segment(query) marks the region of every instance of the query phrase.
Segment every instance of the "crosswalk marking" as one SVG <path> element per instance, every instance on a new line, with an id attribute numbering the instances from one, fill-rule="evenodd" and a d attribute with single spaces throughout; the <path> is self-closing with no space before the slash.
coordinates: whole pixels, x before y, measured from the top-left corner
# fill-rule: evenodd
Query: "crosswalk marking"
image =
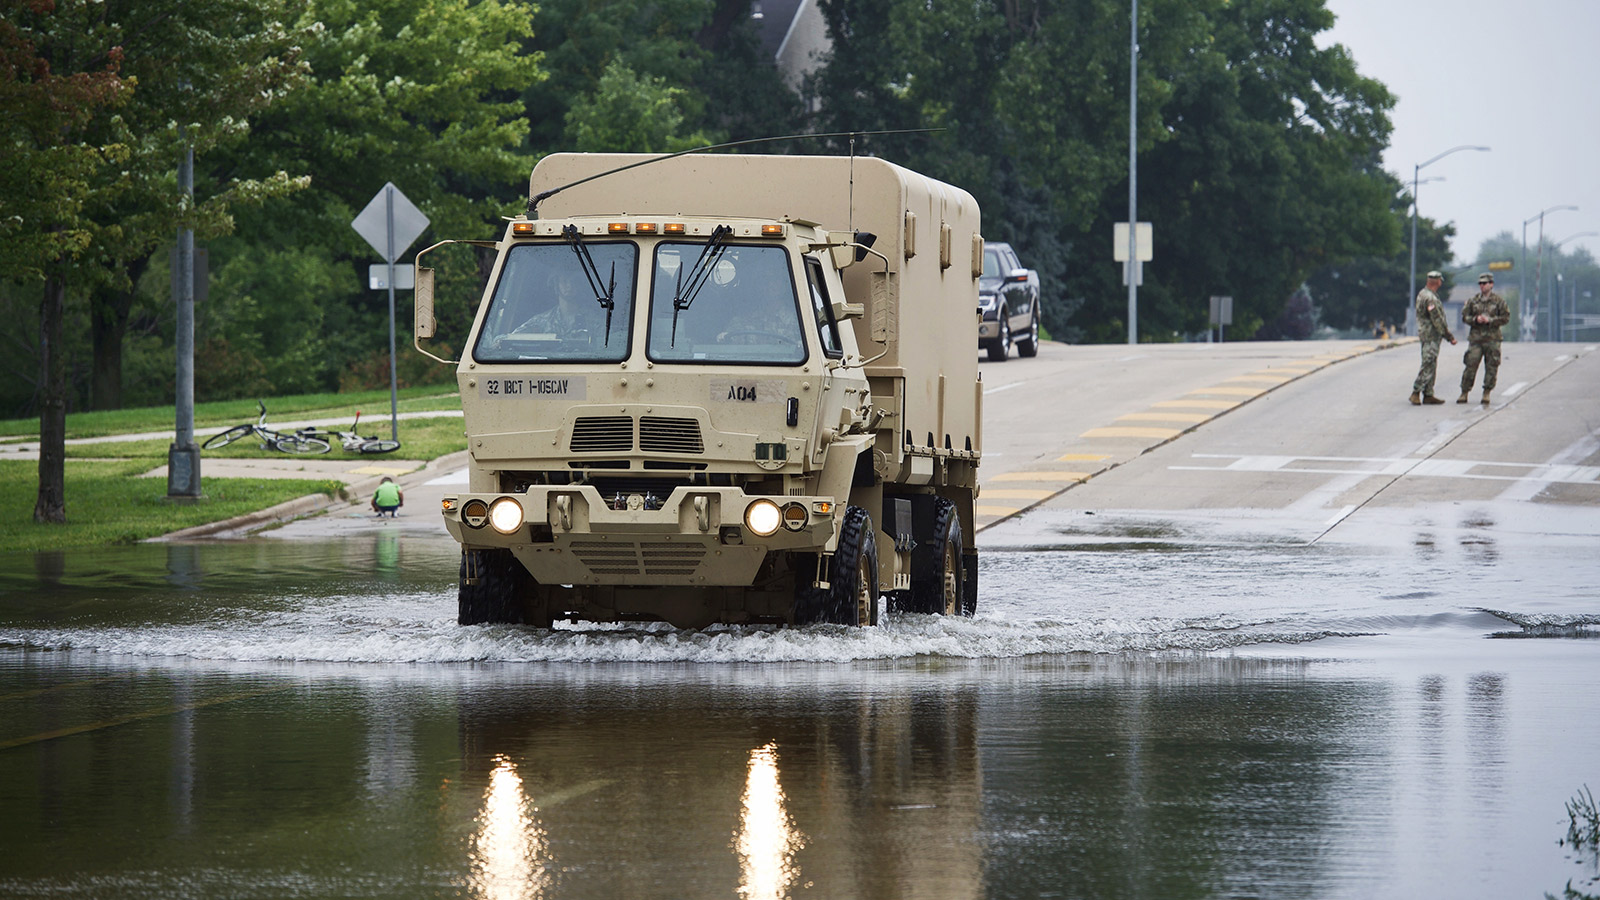
<path id="1" fill-rule="evenodd" d="M 1183 429 L 1162 428 L 1138 426 L 1111 426 L 1092 429 L 1083 433 L 1080 437 L 1089 438 L 1170 438 L 1182 433 Z"/>

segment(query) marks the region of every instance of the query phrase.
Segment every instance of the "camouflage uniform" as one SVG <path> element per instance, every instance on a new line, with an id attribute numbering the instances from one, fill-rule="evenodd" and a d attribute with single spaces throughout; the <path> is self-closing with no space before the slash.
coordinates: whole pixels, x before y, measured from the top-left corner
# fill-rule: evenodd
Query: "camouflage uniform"
<path id="1" fill-rule="evenodd" d="M 1461 381 L 1463 396 L 1473 388 L 1479 361 L 1483 360 L 1484 372 L 1483 389 L 1487 392 L 1495 389 L 1501 356 L 1501 328 L 1509 322 L 1510 316 L 1508 305 L 1499 294 L 1492 291 L 1472 297 L 1463 307 L 1462 318 L 1470 327 L 1468 348 L 1464 356 L 1465 369 Z M 1489 315 L 1489 322 L 1480 324 L 1475 320 L 1479 314 Z"/>
<path id="2" fill-rule="evenodd" d="M 1433 291 L 1425 287 L 1418 293 L 1415 304 L 1419 342 L 1421 350 L 1421 365 L 1413 386 L 1413 392 L 1428 397 L 1433 397 L 1436 377 L 1437 359 L 1441 340 L 1449 339 L 1453 344 L 1455 340 L 1450 331 L 1439 299 Z"/>

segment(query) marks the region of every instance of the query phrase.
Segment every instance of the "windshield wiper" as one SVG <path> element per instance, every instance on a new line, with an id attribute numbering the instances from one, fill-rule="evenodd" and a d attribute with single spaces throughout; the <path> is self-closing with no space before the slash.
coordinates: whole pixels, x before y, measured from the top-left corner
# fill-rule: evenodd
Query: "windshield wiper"
<path id="1" fill-rule="evenodd" d="M 576 226 L 569 223 L 563 230 L 563 235 L 573 248 L 591 288 L 595 293 L 597 301 L 606 312 L 605 346 L 609 346 L 609 335 L 614 307 L 615 273 L 615 260 L 611 265 L 609 285 L 602 290 L 600 277 L 594 262 Z"/>
<path id="2" fill-rule="evenodd" d="M 733 230 L 728 225 L 717 225 L 709 236 L 688 276 L 688 283 L 686 287 L 683 268 L 680 265 L 673 301 L 673 317 L 670 346 L 675 346 L 676 327 L 679 313 L 688 309 L 726 249 L 726 240 Z"/>

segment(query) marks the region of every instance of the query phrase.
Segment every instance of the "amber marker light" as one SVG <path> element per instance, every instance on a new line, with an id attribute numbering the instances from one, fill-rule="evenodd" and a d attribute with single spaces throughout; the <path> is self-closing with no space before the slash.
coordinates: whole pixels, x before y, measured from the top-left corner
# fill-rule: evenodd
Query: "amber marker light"
<path id="1" fill-rule="evenodd" d="M 614 222 L 608 224 L 608 231 L 613 234 L 625 234 L 629 232 L 629 225 L 625 222 Z"/>
<path id="2" fill-rule="evenodd" d="M 657 227 L 656 223 L 645 223 L 641 222 L 634 225 L 634 232 L 638 234 L 653 234 L 657 233 Z"/>
<path id="3" fill-rule="evenodd" d="M 665 234 L 682 235 L 686 233 L 686 227 L 684 223 L 668 223 L 663 226 L 663 230 Z"/>
<path id="4" fill-rule="evenodd" d="M 516 235 L 533 235 L 535 232 L 535 225 L 531 222 L 517 222 L 512 224 L 512 232 Z"/>
<path id="5" fill-rule="evenodd" d="M 446 497 L 441 500 L 442 510 L 445 512 L 449 512 L 455 510 L 456 498 L 450 497 Z"/>
<path id="6" fill-rule="evenodd" d="M 785 236 L 786 230 L 786 226 L 782 224 L 767 224 L 762 226 L 761 233 L 762 237 L 777 238 L 781 238 Z"/>

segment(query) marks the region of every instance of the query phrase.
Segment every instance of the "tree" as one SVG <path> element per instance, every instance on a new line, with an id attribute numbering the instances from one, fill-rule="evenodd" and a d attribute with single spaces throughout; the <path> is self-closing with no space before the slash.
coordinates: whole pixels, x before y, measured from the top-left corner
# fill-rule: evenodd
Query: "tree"
<path id="1" fill-rule="evenodd" d="M 67 284 L 73 265 L 91 249 L 91 225 L 85 215 L 86 200 L 103 171 L 126 156 L 121 143 L 90 144 L 84 139 L 95 116 L 124 102 L 132 85 L 120 75 L 121 56 L 114 44 L 105 41 L 106 30 L 95 22 L 89 5 L 23 4 L 9 0 L 0 25 L 0 98 L 8 157 L 0 179 L 0 263 L 11 278 L 42 284 L 39 345 L 40 458 L 35 522 L 65 523 L 64 455 L 66 399 L 62 330 Z"/>

